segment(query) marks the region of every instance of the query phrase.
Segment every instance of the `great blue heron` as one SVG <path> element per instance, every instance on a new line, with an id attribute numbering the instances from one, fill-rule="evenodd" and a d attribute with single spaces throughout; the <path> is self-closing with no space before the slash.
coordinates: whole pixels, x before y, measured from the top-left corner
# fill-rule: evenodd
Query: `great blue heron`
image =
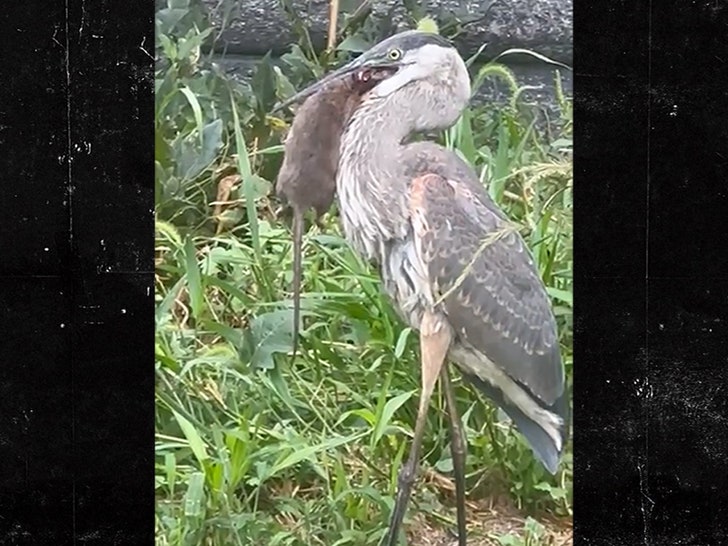
<path id="1" fill-rule="evenodd" d="M 348 64 L 301 91 L 287 102 L 299 101 L 321 89 L 329 81 L 363 69 L 385 67 L 394 73 L 375 85 L 357 107 L 342 134 L 336 184 L 344 235 L 356 251 L 379 269 L 385 289 L 404 321 L 420 334 L 422 388 L 411 450 L 398 478 L 398 490 L 385 544 L 395 545 L 417 471 L 426 413 L 437 378 L 441 378 L 451 424 L 451 444 L 456 490 L 458 537 L 460 546 L 466 545 L 464 473 L 465 443 L 446 362 L 453 362 L 467 379 L 505 411 L 529 443 L 535 455 L 552 474 L 556 472 L 567 437 L 568 404 L 556 325 L 548 296 L 526 244 L 488 194 L 471 167 L 457 155 L 433 142 L 406 142 L 410 135 L 452 127 L 469 101 L 471 88 L 467 67 L 455 48 L 440 35 L 408 30 L 384 40 Z"/>

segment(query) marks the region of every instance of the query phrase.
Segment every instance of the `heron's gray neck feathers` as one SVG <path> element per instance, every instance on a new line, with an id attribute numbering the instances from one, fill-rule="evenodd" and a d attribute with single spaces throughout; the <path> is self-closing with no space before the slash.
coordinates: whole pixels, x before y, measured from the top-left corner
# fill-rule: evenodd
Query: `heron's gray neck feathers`
<path id="1" fill-rule="evenodd" d="M 337 178 L 337 190 L 345 235 L 353 244 L 355 248 L 370 260 L 378 262 L 381 249 L 377 246 L 384 241 L 405 236 L 409 217 L 407 201 L 409 181 L 406 177 L 400 159 L 403 141 L 411 131 L 411 125 L 401 117 L 394 118 L 388 112 L 399 111 L 385 100 L 366 102 L 357 110 L 342 137 L 341 154 Z"/>

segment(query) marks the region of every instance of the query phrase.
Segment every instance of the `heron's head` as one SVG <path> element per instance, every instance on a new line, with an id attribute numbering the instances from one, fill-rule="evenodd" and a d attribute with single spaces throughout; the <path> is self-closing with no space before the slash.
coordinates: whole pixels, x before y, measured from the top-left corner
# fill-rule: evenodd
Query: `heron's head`
<path id="1" fill-rule="evenodd" d="M 470 80 L 465 63 L 454 47 L 440 35 L 419 31 L 405 31 L 383 40 L 348 64 L 330 73 L 281 104 L 279 108 L 305 99 L 331 80 L 372 68 L 391 68 L 391 75 L 383 79 L 368 93 L 360 108 L 373 103 L 380 103 L 379 115 L 389 114 L 406 123 L 410 131 L 421 131 L 445 128 L 453 124 L 467 105 L 470 97 Z"/>

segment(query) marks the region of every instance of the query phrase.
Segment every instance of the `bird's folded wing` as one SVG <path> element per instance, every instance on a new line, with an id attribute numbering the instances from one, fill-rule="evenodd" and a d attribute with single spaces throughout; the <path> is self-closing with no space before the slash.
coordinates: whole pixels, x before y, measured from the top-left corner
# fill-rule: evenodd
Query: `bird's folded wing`
<path id="1" fill-rule="evenodd" d="M 497 213 L 484 195 L 472 192 L 467 184 L 435 174 L 426 174 L 413 180 L 411 187 L 411 218 L 420 254 L 425 264 L 436 299 L 442 306 L 457 336 L 481 352 L 510 376 L 525 386 L 545 404 L 550 405 L 563 393 L 564 374 L 560 355 L 555 322 L 549 299 L 529 251 L 516 228 Z"/>

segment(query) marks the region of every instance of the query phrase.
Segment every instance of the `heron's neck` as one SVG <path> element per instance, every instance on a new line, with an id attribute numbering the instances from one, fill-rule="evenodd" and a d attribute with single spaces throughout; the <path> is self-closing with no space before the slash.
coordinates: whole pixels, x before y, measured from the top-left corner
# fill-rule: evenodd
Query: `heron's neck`
<path id="1" fill-rule="evenodd" d="M 408 118 L 409 107 L 400 108 L 394 96 L 391 100 L 366 101 L 356 110 L 342 136 L 340 165 L 353 176 L 347 179 L 341 179 L 343 184 L 351 183 L 355 180 L 366 185 L 374 197 L 390 194 L 401 195 L 408 182 L 404 180 L 400 158 L 405 141 L 413 131 L 413 123 Z M 392 112 L 404 112 L 401 114 L 392 114 Z"/>
<path id="2" fill-rule="evenodd" d="M 347 237 L 357 249 L 370 259 L 377 260 L 377 245 L 374 241 L 382 242 L 390 239 L 404 237 L 406 233 L 408 216 L 407 198 L 409 182 L 400 158 L 404 147 L 402 143 L 410 134 L 411 126 L 406 119 L 394 117 L 386 112 L 394 110 L 382 102 L 370 103 L 365 102 L 355 113 L 342 137 L 340 162 L 337 177 L 337 191 L 344 230 Z"/>
<path id="3" fill-rule="evenodd" d="M 366 101 L 355 111 L 344 133 L 352 143 L 359 146 L 368 153 L 385 154 L 402 146 L 402 142 L 413 132 L 413 125 L 408 115 L 409 107 L 400 108 L 395 97 L 387 100 Z M 402 114 L 392 114 L 392 112 L 403 112 Z"/>

